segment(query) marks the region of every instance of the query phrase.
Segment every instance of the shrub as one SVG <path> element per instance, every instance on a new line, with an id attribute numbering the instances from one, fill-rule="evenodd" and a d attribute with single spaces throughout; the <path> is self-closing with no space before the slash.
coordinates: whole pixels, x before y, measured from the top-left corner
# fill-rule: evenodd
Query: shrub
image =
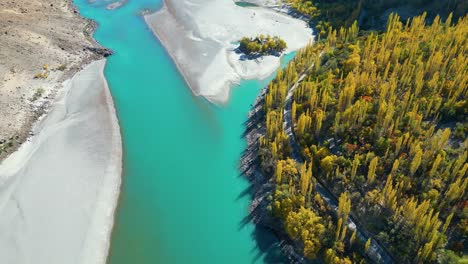
<path id="1" fill-rule="evenodd" d="M 45 90 L 43 88 L 40 88 L 36 89 L 36 90 L 34 94 L 33 93 L 32 101 L 36 101 L 38 99 L 43 95 Z"/>

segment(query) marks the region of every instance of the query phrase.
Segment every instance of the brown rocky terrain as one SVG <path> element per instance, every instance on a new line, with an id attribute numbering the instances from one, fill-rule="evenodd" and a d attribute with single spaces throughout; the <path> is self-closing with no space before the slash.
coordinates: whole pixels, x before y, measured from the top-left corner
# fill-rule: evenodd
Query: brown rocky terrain
<path id="1" fill-rule="evenodd" d="M 18 148 L 20 144 L 26 140 L 34 123 L 48 108 L 56 93 L 62 86 L 62 82 L 67 79 L 89 62 L 110 54 L 110 51 L 101 48 L 91 37 L 95 26 L 94 22 L 82 18 L 74 7 L 71 1 L 55 0 L 5 0 L 0 2 L 0 160 Z"/>

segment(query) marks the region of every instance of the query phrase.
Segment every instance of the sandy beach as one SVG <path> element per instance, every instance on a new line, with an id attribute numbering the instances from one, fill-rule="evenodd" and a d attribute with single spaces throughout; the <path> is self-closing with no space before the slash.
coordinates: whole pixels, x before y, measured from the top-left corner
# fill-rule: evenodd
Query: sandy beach
<path id="1" fill-rule="evenodd" d="M 2 29 L 0 41 L 0 258 L 2 263 L 105 263 L 121 179 L 122 155 L 120 133 L 111 96 L 102 72 L 106 61 L 101 58 L 112 53 L 96 43 L 92 37 L 96 24 L 80 16 L 70 0 L 49 0 L 39 1 L 18 0 L 0 2 L 0 25 Z"/>
<path id="2" fill-rule="evenodd" d="M 262 34 L 276 35 L 285 40 L 288 46 L 286 53 L 299 49 L 312 40 L 312 32 L 305 22 L 264 7 L 239 7 L 231 0 L 165 0 L 163 8 L 152 14 L 145 15 L 145 20 L 168 51 L 189 86 L 195 95 L 200 95 L 215 103 L 224 103 L 228 101 L 231 86 L 237 83 L 242 79 L 261 79 L 265 78 L 275 71 L 280 65 L 280 57 L 272 56 L 266 56 L 257 60 L 250 60 L 244 59 L 234 51 L 238 46 L 237 42 L 244 36 L 253 37 Z M 259 1 L 259 3 L 267 5 L 267 1 Z"/>
<path id="3" fill-rule="evenodd" d="M 32 129 L 36 135 L 23 144 L 19 149 L 0 164 L 0 258 L 3 263 L 46 263 L 50 264 L 77 263 L 105 263 L 107 255 L 114 214 L 120 187 L 122 162 L 122 153 L 120 133 L 111 96 L 103 72 L 105 59 L 90 64 L 65 83 L 50 113 Z"/>

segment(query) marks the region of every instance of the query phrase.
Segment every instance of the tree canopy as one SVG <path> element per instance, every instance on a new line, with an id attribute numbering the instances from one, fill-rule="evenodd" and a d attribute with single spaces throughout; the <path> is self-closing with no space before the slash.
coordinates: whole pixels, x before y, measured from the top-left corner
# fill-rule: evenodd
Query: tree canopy
<path id="1" fill-rule="evenodd" d="M 415 17 L 404 24 L 397 15 L 391 14 L 388 20 L 385 31 L 381 33 L 365 32 L 360 33 L 355 22 L 349 28 L 329 29 L 326 39 L 302 49 L 284 70 L 279 70 L 276 77 L 268 86 L 263 107 L 266 133 L 260 139 L 261 170 L 271 176 L 276 190 L 269 196 L 272 214 L 282 220 L 286 231 L 307 258 L 321 257 L 328 263 L 349 263 L 369 260 L 366 256 L 371 240 L 360 241 L 345 223 L 351 213 L 362 224 L 375 240 L 388 249 L 398 263 L 434 263 L 463 253 L 468 232 L 467 171 L 467 126 L 468 60 L 467 53 L 468 17 L 464 17 L 454 24 L 450 15 L 444 22 L 437 16 L 430 25 L 426 25 L 426 15 Z M 336 211 L 328 206 L 316 189 L 317 182 L 323 183 L 340 201 Z M 302 162 L 293 158 L 295 149 L 291 142 L 298 145 Z M 292 123 L 292 134 L 287 136 L 284 123 Z"/>
<path id="2" fill-rule="evenodd" d="M 243 37 L 240 42 L 239 50 L 247 55 L 276 55 L 282 53 L 287 47 L 286 42 L 280 38 L 276 36 L 260 35 L 254 38 Z"/>

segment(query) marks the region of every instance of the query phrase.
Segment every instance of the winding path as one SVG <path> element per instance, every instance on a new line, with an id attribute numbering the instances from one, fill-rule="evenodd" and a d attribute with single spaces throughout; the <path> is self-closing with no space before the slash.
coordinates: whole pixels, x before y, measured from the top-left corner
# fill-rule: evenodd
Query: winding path
<path id="1" fill-rule="evenodd" d="M 378 243 L 372 236 L 356 219 L 351 212 L 347 222 L 348 228 L 352 230 L 357 230 L 357 235 L 360 240 L 367 241 L 370 237 L 371 241 L 371 244 L 367 254 L 370 259 L 375 263 L 395 263 L 395 260 L 389 251 Z M 307 75 L 307 72 L 314 66 L 312 65 L 303 73 L 289 90 L 287 95 L 284 110 L 283 108 L 284 126 L 285 132 L 288 136 L 289 145 L 291 146 L 291 157 L 299 163 L 303 163 L 304 161 L 301 155 L 299 143 L 297 141 L 294 133 L 291 112 L 293 94 L 295 90 Z M 328 205 L 332 207 L 336 212 L 338 205 L 338 200 L 328 188 L 317 178 L 316 190 L 322 197 Z"/>

